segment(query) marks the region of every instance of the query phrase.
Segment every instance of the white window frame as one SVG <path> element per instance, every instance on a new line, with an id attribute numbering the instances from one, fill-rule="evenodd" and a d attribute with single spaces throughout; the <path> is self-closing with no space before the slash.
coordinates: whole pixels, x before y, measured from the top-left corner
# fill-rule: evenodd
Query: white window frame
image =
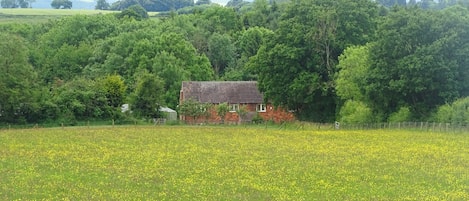
<path id="1" fill-rule="evenodd" d="M 267 108 L 266 104 L 257 104 L 256 107 L 256 111 L 259 112 L 267 112 Z"/>
<path id="2" fill-rule="evenodd" d="M 239 104 L 230 104 L 229 107 L 229 112 L 238 112 L 239 110 Z"/>

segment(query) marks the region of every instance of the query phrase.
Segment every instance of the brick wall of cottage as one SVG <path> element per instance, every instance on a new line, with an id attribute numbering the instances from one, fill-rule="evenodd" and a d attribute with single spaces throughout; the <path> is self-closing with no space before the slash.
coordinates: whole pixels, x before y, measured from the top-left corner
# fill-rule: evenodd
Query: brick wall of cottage
<path id="1" fill-rule="evenodd" d="M 250 122 L 254 116 L 258 113 L 262 117 L 264 121 L 272 121 L 276 123 L 287 122 L 296 120 L 293 113 L 280 108 L 276 108 L 270 104 L 266 105 L 266 112 L 257 112 L 256 110 L 257 104 L 240 104 L 240 107 L 246 106 L 248 113 L 244 119 L 240 119 L 237 112 L 229 112 L 225 115 L 224 122 L 226 124 L 239 124 L 243 122 Z M 180 119 L 190 124 L 198 124 L 202 123 L 217 124 L 222 122 L 221 117 L 217 115 L 216 108 L 215 104 L 210 110 L 210 115 L 207 117 L 200 117 L 194 120 L 192 117 L 186 117 L 182 115 Z"/>

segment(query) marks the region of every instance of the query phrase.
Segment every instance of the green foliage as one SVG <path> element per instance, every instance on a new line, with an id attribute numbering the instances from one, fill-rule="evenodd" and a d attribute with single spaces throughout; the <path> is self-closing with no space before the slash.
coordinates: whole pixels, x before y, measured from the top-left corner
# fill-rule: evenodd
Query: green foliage
<path id="1" fill-rule="evenodd" d="M 110 8 L 110 4 L 105 0 L 97 0 L 95 8 L 97 10 L 108 10 Z"/>
<path id="2" fill-rule="evenodd" d="M 125 93 L 127 88 L 121 76 L 117 75 L 110 75 L 98 81 L 100 82 L 99 83 L 103 89 L 105 93 L 105 95 L 108 101 L 108 105 L 115 108 L 120 108 L 122 104 L 124 104 Z"/>
<path id="3" fill-rule="evenodd" d="M 236 111 L 238 115 L 240 123 L 245 120 L 247 116 L 249 111 L 247 105 L 244 105 L 240 106 L 238 111 Z"/>
<path id="4" fill-rule="evenodd" d="M 113 3 L 110 8 L 112 10 L 124 10 L 130 7 L 131 6 L 138 5 L 142 6 L 145 10 L 150 11 L 157 11 L 155 12 L 166 11 L 175 10 L 189 6 L 195 5 L 194 4 L 193 0 L 118 0 Z"/>
<path id="5" fill-rule="evenodd" d="M 31 3 L 35 1 L 33 0 L 1 0 L 0 3 L 1 7 L 4 8 L 29 8 L 31 7 Z"/>
<path id="6" fill-rule="evenodd" d="M 465 123 L 469 123 L 469 97 L 467 97 L 465 98 L 459 99 L 455 101 L 452 105 L 453 110 L 452 115 L 451 122 L 456 123 L 460 123 L 464 122 Z"/>
<path id="7" fill-rule="evenodd" d="M 363 102 L 351 100 L 347 100 L 343 106 L 341 108 L 339 113 L 340 117 L 339 121 L 342 123 L 365 123 L 376 122 L 380 120 L 375 118 L 374 117 L 370 108 L 366 106 Z"/>
<path id="8" fill-rule="evenodd" d="M 18 6 L 17 2 L 14 0 L 1 0 L 0 4 L 2 8 L 17 8 Z"/>
<path id="9" fill-rule="evenodd" d="M 237 32 L 241 30 L 241 25 L 238 17 L 236 13 L 233 9 L 220 6 L 211 6 L 204 11 L 204 12 L 200 14 L 200 21 L 199 26 L 202 26 L 206 30 L 211 33 L 215 33 L 216 32 L 220 34 Z"/>
<path id="10" fill-rule="evenodd" d="M 225 117 L 226 115 L 230 110 L 228 103 L 221 103 L 216 106 L 216 111 L 217 115 L 221 118 L 222 123 L 224 123 Z"/>
<path id="11" fill-rule="evenodd" d="M 264 123 L 264 120 L 261 115 L 258 114 L 260 113 L 255 113 L 257 114 L 253 117 L 252 122 L 255 124 L 259 124 Z"/>
<path id="12" fill-rule="evenodd" d="M 117 73 L 123 77 L 130 88 L 135 81 L 133 75 L 139 70 L 146 70 L 164 79 L 165 92 L 163 96 L 164 100 L 170 107 L 175 108 L 178 103 L 178 97 L 182 81 L 193 80 L 198 81 L 209 80 L 213 79 L 214 74 L 209 61 L 205 55 L 198 55 L 193 46 L 179 34 L 175 33 L 162 33 L 157 30 L 151 30 L 149 27 L 140 29 L 111 38 L 103 42 L 96 51 L 95 66 L 88 69 L 95 74 L 108 74 Z"/>
<path id="13" fill-rule="evenodd" d="M 73 123 L 78 120 L 95 119 L 103 119 L 112 117 L 120 108 L 114 108 L 108 105 L 108 101 L 104 88 L 100 87 L 96 81 L 80 78 L 79 79 L 75 79 L 65 83 L 58 79 L 54 85 L 52 100 L 55 105 L 59 106 L 60 110 L 59 121 L 66 123 Z"/>
<path id="14" fill-rule="evenodd" d="M 40 75 L 46 82 L 50 82 L 56 78 L 64 80 L 71 80 L 76 76 L 81 74 L 88 63 L 88 59 L 93 56 L 93 50 L 91 46 L 83 42 L 81 45 L 75 46 L 65 44 L 59 48 L 52 51 L 55 51 L 49 55 L 51 56 L 47 58 L 47 63 L 41 63 L 46 66 L 42 70 L 41 68 Z"/>
<path id="15" fill-rule="evenodd" d="M 390 114 L 406 105 L 417 119 L 427 118 L 436 107 L 447 102 L 451 102 L 459 97 L 469 96 L 469 84 L 465 80 L 469 80 L 469 61 L 466 55 L 469 53 L 469 38 L 468 25 L 469 14 L 467 10 L 459 7 L 455 7 L 442 12 L 426 11 L 417 8 L 407 9 L 398 9 L 390 13 L 384 20 L 378 32 L 380 36 L 370 49 L 370 70 L 365 79 L 365 84 L 361 85 L 366 94 L 372 108 L 379 113 Z"/>
<path id="16" fill-rule="evenodd" d="M 400 107 L 398 111 L 391 114 L 388 119 L 388 122 L 404 122 L 408 121 L 412 119 L 412 114 L 409 108 L 407 107 Z"/>
<path id="17" fill-rule="evenodd" d="M 451 105 L 449 104 L 446 104 L 439 106 L 435 115 L 433 118 L 434 121 L 439 122 L 446 122 L 444 123 L 450 122 L 452 121 L 453 111 L 453 109 Z"/>
<path id="18" fill-rule="evenodd" d="M 289 4 L 284 14 L 280 19 L 278 30 L 265 46 L 261 47 L 256 56 L 251 59 L 249 64 L 258 75 L 260 90 L 265 93 L 265 98 L 272 101 L 273 103 L 295 111 L 298 118 L 321 122 L 330 122 L 335 119 L 336 109 L 336 98 L 334 86 L 334 77 L 337 71 L 336 65 L 339 56 L 345 48 L 351 45 L 361 45 L 367 42 L 374 31 L 375 26 L 373 16 L 377 15 L 376 6 L 371 2 L 365 0 L 357 1 L 343 0 L 339 1 L 305 0 L 297 0 Z"/>
<path id="19" fill-rule="evenodd" d="M 352 100 L 363 101 L 365 100 L 365 96 L 362 88 L 365 83 L 365 77 L 366 77 L 370 67 L 369 54 L 369 49 L 370 45 L 366 45 L 364 46 L 352 46 L 344 50 L 343 54 L 339 58 L 339 63 L 336 67 L 340 70 L 336 79 L 336 87 L 337 94 L 341 99 L 346 100 Z"/>
<path id="20" fill-rule="evenodd" d="M 116 15 L 118 19 L 125 18 L 132 18 L 136 20 L 139 20 L 146 19 L 149 17 L 147 11 L 142 6 L 137 4 L 138 5 L 134 5 L 130 6 L 122 11 L 118 14 Z"/>
<path id="21" fill-rule="evenodd" d="M 132 111 L 138 116 L 143 117 L 149 119 L 160 117 L 161 115 L 159 111 L 160 107 L 164 104 L 162 96 L 164 92 L 164 84 L 162 79 L 156 75 L 150 73 L 146 71 L 139 73 L 138 76 L 136 86 L 134 93 L 132 97 L 131 106 Z"/>
<path id="22" fill-rule="evenodd" d="M 59 9 L 71 9 L 72 7 L 72 3 L 73 5 L 72 1 L 68 0 L 52 0 L 51 5 L 52 8 Z"/>
<path id="23" fill-rule="evenodd" d="M 35 90 L 38 90 L 37 83 L 37 76 L 28 60 L 28 50 L 26 41 L 22 38 L 11 34 L 0 33 L 0 37 L 4 39 L 0 41 L 0 71 L 2 75 L 0 77 L 0 122 L 22 123 L 28 120 L 28 116 L 34 113 L 35 100 L 34 98 Z"/>
<path id="24" fill-rule="evenodd" d="M 264 26 L 268 25 L 268 20 L 267 22 L 270 12 L 270 7 L 267 0 L 254 0 L 252 7 L 244 16 L 243 22 L 245 26 L 249 27 Z"/>
<path id="25" fill-rule="evenodd" d="M 175 9 L 195 4 L 188 0 L 170 0 L 158 1 L 127 0 L 114 3 L 123 12 L 111 14 L 103 11 L 84 12 L 56 10 L 2 9 L 2 20 L 18 21 L 13 16 L 31 17 L 52 20 L 41 24 L 39 19 L 29 24 L 16 23 L 0 24 L 0 32 L 15 42 L 21 36 L 19 46 L 5 51 L 0 60 L 8 62 L 0 68 L 16 69 L 18 73 L 7 72 L 0 80 L 6 84 L 0 85 L 2 97 L 2 108 L 8 108 L 9 117 L 1 117 L 0 122 L 29 122 L 45 119 L 69 118 L 78 120 L 88 118 L 108 118 L 120 115 L 114 110 L 126 99 L 131 100 L 138 87 L 139 72 L 146 71 L 160 80 L 159 103 L 172 108 L 177 107 L 181 81 L 224 80 L 256 80 L 266 100 L 295 112 L 299 119 L 320 122 L 330 122 L 341 118 L 339 108 L 346 109 L 359 102 L 371 110 L 376 119 L 385 120 L 405 106 L 416 120 L 424 120 L 440 106 L 469 95 L 469 57 L 469 11 L 464 7 L 467 1 L 448 1 L 434 2 L 430 1 L 408 2 L 417 5 L 411 8 L 397 7 L 390 9 L 368 0 L 310 0 L 276 1 L 256 0 L 252 2 L 233 0 L 225 7 L 203 1 L 198 2 L 199 6 L 180 10 Z M 101 99 L 104 106 L 97 115 L 84 114 L 82 105 L 89 102 L 78 97 L 97 97 L 99 104 L 92 103 L 90 107 L 101 107 Z M 173 10 L 170 16 L 138 21 L 148 17 L 146 10 L 164 9 Z M 83 82 L 78 80 L 89 80 L 93 87 L 80 87 L 76 94 L 62 88 L 66 85 L 73 86 Z M 120 76 L 120 81 L 113 80 L 106 90 L 105 84 L 110 75 Z M 58 102 L 59 98 L 69 101 L 71 110 L 63 108 Z M 3 47 L 15 46 L 4 40 Z M 402 3 L 403 1 L 382 1 L 382 3 Z M 70 92 L 71 100 L 61 96 Z M 425 6 L 435 10 L 425 10 L 418 8 Z"/>
<path id="26" fill-rule="evenodd" d="M 207 55 L 212 64 L 214 71 L 216 75 L 221 76 L 224 74 L 225 69 L 228 65 L 234 61 L 235 57 L 235 48 L 231 40 L 230 36 L 226 35 L 227 34 L 222 35 L 215 32 L 210 38 L 208 42 L 208 51 Z"/>
<path id="27" fill-rule="evenodd" d="M 273 37 L 274 32 L 268 29 L 260 27 L 252 27 L 242 32 L 237 41 L 237 48 L 238 52 L 237 55 L 241 56 L 236 61 L 236 63 L 228 67 L 225 71 L 223 79 L 228 80 L 243 80 L 247 81 L 252 80 L 256 80 L 257 76 L 249 64 L 249 60 L 255 56 L 260 48 L 267 43 L 269 38 Z"/>
<path id="28" fill-rule="evenodd" d="M 208 117 L 210 114 L 210 104 L 202 103 L 192 99 L 187 99 L 189 100 L 185 100 L 179 105 L 179 109 L 180 115 L 182 115 L 190 117 L 195 121 L 198 117 Z"/>
<path id="29" fill-rule="evenodd" d="M 446 104 L 439 107 L 435 115 L 435 121 L 445 123 L 469 123 L 469 97 L 464 97 L 466 98 L 461 98 L 457 100 L 451 104 Z"/>

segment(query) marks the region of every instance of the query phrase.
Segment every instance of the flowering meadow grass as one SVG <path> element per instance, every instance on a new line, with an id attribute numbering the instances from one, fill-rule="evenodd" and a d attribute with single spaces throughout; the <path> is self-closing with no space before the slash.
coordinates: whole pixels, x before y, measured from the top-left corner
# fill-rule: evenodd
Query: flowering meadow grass
<path id="1" fill-rule="evenodd" d="M 0 200 L 191 200 L 469 200 L 469 134 L 435 133 L 408 131 L 306 131 L 229 127 L 103 127 L 97 128 L 34 129 L 26 130 L 0 130 Z"/>

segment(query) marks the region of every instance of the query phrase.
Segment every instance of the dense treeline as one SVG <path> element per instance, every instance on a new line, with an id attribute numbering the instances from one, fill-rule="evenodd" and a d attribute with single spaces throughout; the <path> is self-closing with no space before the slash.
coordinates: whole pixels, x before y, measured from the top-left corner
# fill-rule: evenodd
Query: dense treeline
<path id="1" fill-rule="evenodd" d="M 240 1 L 230 1 L 227 7 L 210 4 L 197 5 L 170 14 L 165 17 L 149 19 L 144 8 L 138 5 L 132 6 L 117 14 L 88 16 L 80 15 L 68 17 L 42 24 L 0 24 L 0 34 L 4 40 L 0 41 L 0 123 L 51 122 L 70 122 L 98 119 L 153 118 L 160 116 L 158 109 L 162 106 L 177 108 L 181 82 L 189 80 L 257 80 L 261 91 L 269 101 L 294 111 L 299 119 L 322 122 L 338 120 L 345 122 L 367 122 L 416 120 L 469 122 L 469 116 L 469 71 L 469 12 L 464 5 L 454 5 L 444 9 L 423 9 L 419 6 L 395 6 L 387 8 L 371 0 L 303 0 L 281 1 L 256 0 L 251 3 Z M 123 103 L 131 103 L 133 113 L 121 113 Z"/>

